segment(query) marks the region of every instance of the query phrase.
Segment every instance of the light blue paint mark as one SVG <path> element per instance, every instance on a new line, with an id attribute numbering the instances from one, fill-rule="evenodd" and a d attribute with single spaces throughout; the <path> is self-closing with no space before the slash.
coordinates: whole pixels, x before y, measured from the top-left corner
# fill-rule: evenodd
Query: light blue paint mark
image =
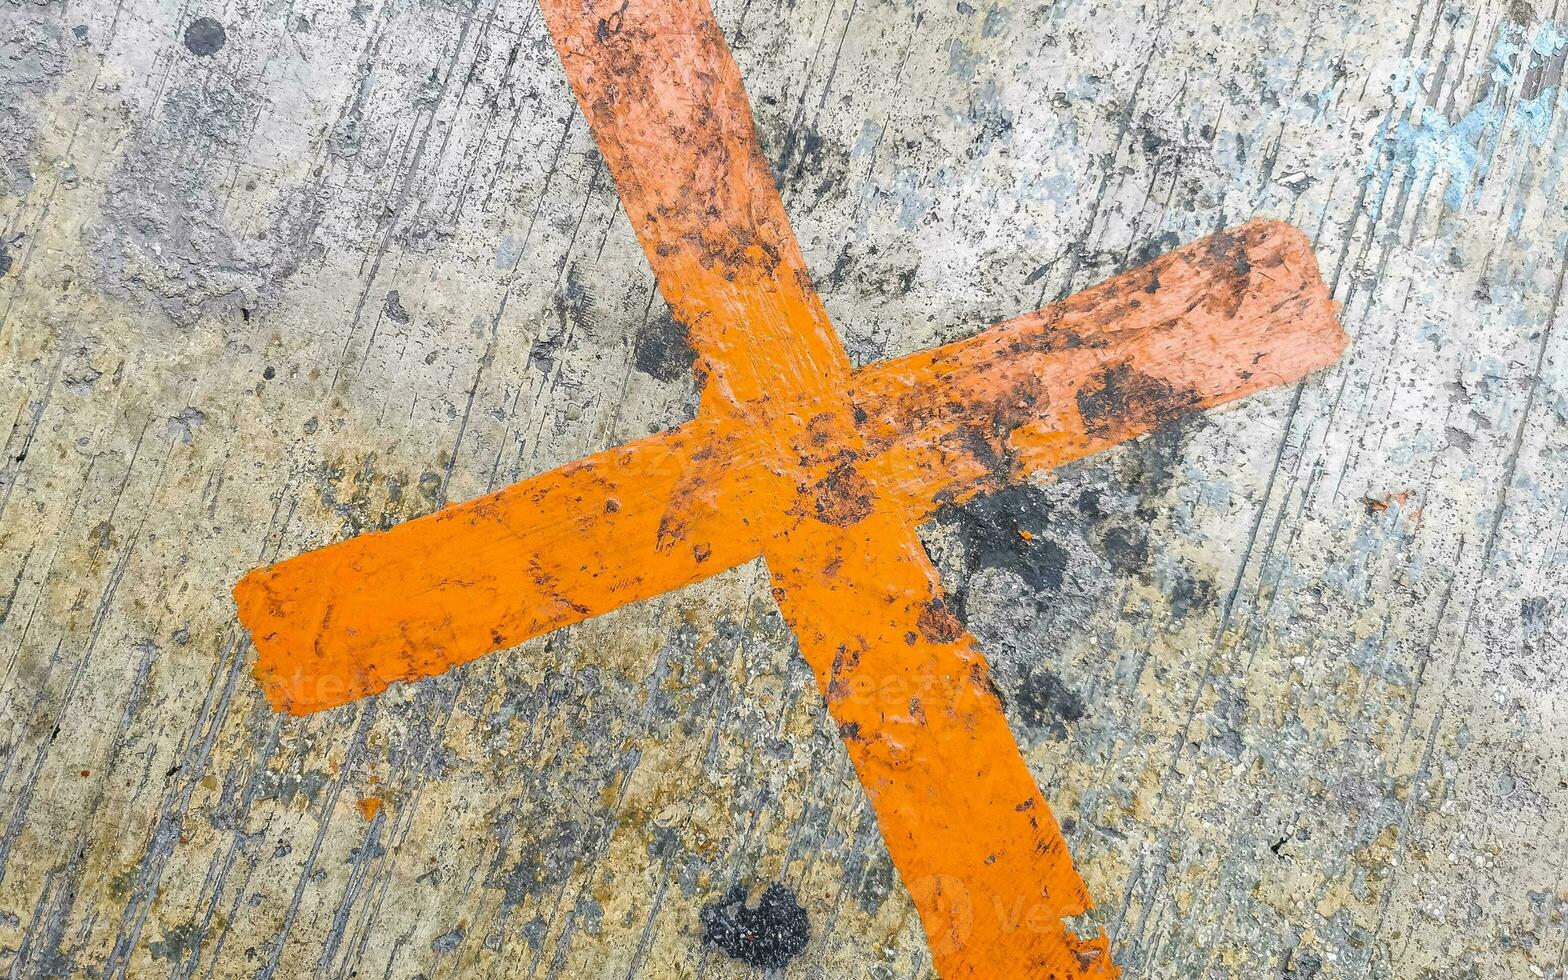
<path id="1" fill-rule="evenodd" d="M 1351 601 L 1360 601 L 1365 599 L 1365 589 L 1359 567 L 1342 560 L 1334 560 L 1326 564 L 1321 575 L 1321 582 Z"/>
<path id="2" fill-rule="evenodd" d="M 898 206 L 898 215 L 896 220 L 900 228 L 907 231 L 916 228 L 922 219 L 931 209 L 933 202 L 931 195 L 920 187 L 921 175 L 917 172 L 903 167 L 896 175 L 889 193 Z"/>
<path id="3" fill-rule="evenodd" d="M 1337 87 L 1331 85 L 1320 90 L 1309 98 L 1312 111 L 1310 118 L 1313 122 L 1322 118 L 1336 97 L 1337 93 Z"/>
<path id="4" fill-rule="evenodd" d="M 1369 177 L 1381 171 L 1383 182 L 1375 205 L 1380 209 L 1398 166 L 1406 169 L 1406 183 L 1414 183 L 1417 199 L 1424 198 L 1439 175 L 1444 178 L 1444 202 L 1454 211 L 1477 202 L 1502 140 L 1522 134 L 1535 147 L 1546 145 L 1558 90 L 1555 86 L 1510 107 L 1507 100 L 1518 69 L 1529 67 L 1530 57 L 1554 58 L 1568 47 L 1568 35 L 1548 21 L 1537 28 L 1526 55 L 1522 29 L 1508 26 L 1494 45 L 1490 58 L 1490 82 L 1482 99 L 1457 120 L 1451 120 L 1428 107 L 1417 108 L 1426 94 L 1422 85 L 1428 72 L 1424 66 L 1410 66 L 1396 74 L 1393 87 L 1396 99 L 1404 105 L 1394 124 L 1385 121 L 1376 132 L 1374 146 L 1382 148 L 1369 165 Z"/>
<path id="5" fill-rule="evenodd" d="M 1419 458 L 1429 458 L 1439 447 L 1433 433 L 1421 432 L 1413 437 L 1407 438 L 1387 450 L 1389 461 L 1396 466 L 1408 465 Z"/>
<path id="6" fill-rule="evenodd" d="M 1529 137 L 1532 146 L 1541 147 L 1546 141 L 1553 108 L 1558 92 L 1556 86 L 1543 91 L 1534 98 L 1521 101 L 1516 109 L 1522 131 Z"/>
<path id="7" fill-rule="evenodd" d="M 948 72 L 952 76 L 966 82 L 975 80 L 980 58 L 979 54 L 973 51 L 960 38 L 953 38 L 948 45 L 949 63 Z"/>
<path id="8" fill-rule="evenodd" d="M 1074 81 L 1071 87 L 1066 92 L 1071 101 L 1079 102 L 1086 101 L 1091 102 L 1099 100 L 1103 95 L 1105 84 L 1103 77 L 1096 75 L 1080 75 Z"/>
<path id="9" fill-rule="evenodd" d="M 861 131 L 851 151 L 851 159 L 864 159 L 870 157 L 878 146 L 883 130 L 882 124 L 866 118 L 862 123 Z"/>
<path id="10" fill-rule="evenodd" d="M 1231 178 L 1241 181 L 1245 179 L 1247 168 L 1244 162 L 1245 147 L 1240 134 L 1223 130 L 1215 139 L 1212 152 L 1215 160 Z"/>
<path id="11" fill-rule="evenodd" d="M 494 263 L 497 269 L 511 269 L 516 265 L 521 256 L 521 249 L 511 234 L 506 234 L 496 248 Z"/>
<path id="12" fill-rule="evenodd" d="M 1413 679 L 1402 665 L 1385 654 L 1385 631 L 1380 631 L 1375 633 L 1370 633 L 1356 641 L 1348 652 L 1348 660 L 1364 672 L 1380 676 L 1391 683 L 1403 687 L 1413 686 Z"/>
<path id="13" fill-rule="evenodd" d="M 982 28 L 982 37 L 988 39 L 998 36 L 1007 25 L 1011 17 L 1011 12 L 999 6 L 989 10 L 984 20 Z"/>
<path id="14" fill-rule="evenodd" d="M 1078 184 L 1073 174 L 1064 172 L 1057 172 L 1037 181 L 1036 185 L 1048 200 L 1059 208 L 1065 209 L 1071 207 L 1079 198 Z"/>
<path id="15" fill-rule="evenodd" d="M 1557 27 L 1550 21 L 1545 21 L 1539 26 L 1532 44 L 1533 50 L 1543 58 L 1549 59 L 1555 57 L 1568 47 L 1568 33 Z"/>

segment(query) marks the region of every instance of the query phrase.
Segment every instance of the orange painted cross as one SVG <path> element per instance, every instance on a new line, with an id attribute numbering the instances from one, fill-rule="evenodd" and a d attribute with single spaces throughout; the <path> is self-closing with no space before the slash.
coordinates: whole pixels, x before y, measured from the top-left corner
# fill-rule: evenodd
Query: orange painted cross
<path id="1" fill-rule="evenodd" d="M 1307 241 L 1288 225 L 1260 222 L 1209 237 L 1058 304 L 941 348 L 854 370 L 811 283 L 757 138 L 738 71 L 705 0 L 542 0 L 555 44 L 666 300 L 695 347 L 703 400 L 696 420 L 384 532 L 368 534 L 252 572 L 234 591 L 258 652 L 257 673 L 275 707 L 300 714 L 336 706 L 764 557 L 776 599 L 812 669 L 875 811 L 890 854 L 915 902 L 943 978 L 1114 978 L 1105 935 L 1079 940 L 1061 922 L 1091 905 L 1054 819 L 1011 736 L 977 644 L 950 609 L 915 528 L 936 509 L 1102 450 L 1178 416 L 1297 379 L 1337 358 L 1346 343 Z"/>

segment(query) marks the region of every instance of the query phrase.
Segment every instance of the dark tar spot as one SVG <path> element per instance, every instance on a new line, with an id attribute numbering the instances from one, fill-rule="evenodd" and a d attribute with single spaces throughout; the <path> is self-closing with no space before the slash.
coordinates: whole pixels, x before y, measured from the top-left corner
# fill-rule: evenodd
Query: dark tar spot
<path id="1" fill-rule="evenodd" d="M 1133 253 L 1131 265 L 1135 267 L 1150 262 L 1175 249 L 1181 244 L 1180 238 L 1175 232 L 1166 232 L 1155 238 L 1146 242 Z"/>
<path id="2" fill-rule="evenodd" d="M 1041 534 L 1052 521 L 1043 491 L 1026 484 L 1006 488 L 960 506 L 946 506 L 937 515 L 938 520 L 955 523 L 965 562 L 970 574 L 985 568 L 1013 571 L 1035 592 L 1054 591 L 1062 586 L 1069 553 L 1059 544 Z M 1020 531 L 1032 532 L 1026 538 Z"/>
<path id="3" fill-rule="evenodd" d="M 633 358 L 634 365 L 639 371 L 670 384 L 690 375 L 696 354 L 690 345 L 686 328 L 667 313 L 646 323 L 637 333 Z"/>
<path id="4" fill-rule="evenodd" d="M 804 949 L 810 938 L 810 925 L 806 913 L 792 892 L 777 883 L 768 886 L 754 907 L 749 906 L 746 888 L 738 885 L 732 887 L 721 901 L 707 906 L 700 913 L 704 942 L 717 947 L 734 959 L 765 970 L 783 968 Z"/>
<path id="5" fill-rule="evenodd" d="M 1546 626 L 1550 614 L 1549 601 L 1546 596 L 1534 596 L 1525 598 L 1520 601 L 1520 619 L 1527 631 L 1534 631 Z"/>
<path id="6" fill-rule="evenodd" d="M 1101 550 L 1108 562 L 1119 571 L 1125 574 L 1136 574 L 1146 567 L 1150 558 L 1150 547 L 1146 530 L 1138 527 L 1112 526 L 1105 530 L 1101 539 Z"/>
<path id="7" fill-rule="evenodd" d="M 1284 980 L 1313 980 L 1321 970 L 1323 962 L 1321 958 L 1310 952 L 1297 949 L 1291 955 L 1290 962 L 1283 975 Z"/>
<path id="8" fill-rule="evenodd" d="M 402 305 L 399 292 L 396 290 L 392 290 L 387 293 L 385 304 L 386 315 L 394 321 L 400 324 L 408 324 L 412 318 Z"/>
<path id="9" fill-rule="evenodd" d="M 221 23 L 211 17 L 202 17 L 193 21 L 187 28 L 184 35 L 184 43 L 188 50 L 201 57 L 210 57 L 226 45 L 226 31 Z"/>
<path id="10" fill-rule="evenodd" d="M 1081 696 L 1069 688 L 1057 674 L 1042 666 L 1026 676 L 1016 691 L 1012 701 L 1019 720 L 1027 726 L 1035 728 L 1048 728 L 1060 738 L 1066 734 L 1064 723 L 1076 722 L 1084 717 L 1087 708 Z"/>
<path id="11" fill-rule="evenodd" d="M 1171 586 L 1170 595 L 1173 618 L 1182 619 L 1192 611 L 1205 611 L 1213 608 L 1216 602 L 1216 592 L 1214 584 L 1210 581 L 1194 577 L 1187 569 L 1181 569 Z"/>

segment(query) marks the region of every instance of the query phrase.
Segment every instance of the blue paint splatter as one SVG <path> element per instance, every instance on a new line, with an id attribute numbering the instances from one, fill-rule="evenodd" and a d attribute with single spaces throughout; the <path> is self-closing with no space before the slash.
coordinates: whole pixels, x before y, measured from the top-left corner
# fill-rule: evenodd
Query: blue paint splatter
<path id="1" fill-rule="evenodd" d="M 1426 93 L 1421 84 L 1428 70 L 1418 66 L 1405 78 L 1396 95 L 1405 102 L 1392 123 L 1385 121 L 1376 134 L 1375 145 L 1381 148 L 1371 164 L 1373 172 L 1382 171 L 1385 196 L 1396 168 L 1403 166 L 1421 199 L 1440 175 L 1445 178 L 1444 201 L 1449 208 L 1457 210 L 1478 200 L 1494 159 L 1505 138 L 1525 137 L 1534 148 L 1545 145 L 1560 87 L 1554 85 L 1510 105 L 1508 97 L 1517 74 L 1542 60 L 1555 58 L 1568 48 L 1568 35 L 1548 21 L 1538 27 L 1526 50 L 1523 29 L 1511 25 L 1503 30 L 1490 55 L 1491 74 L 1482 99 L 1455 121 L 1430 107 L 1417 106 Z"/>

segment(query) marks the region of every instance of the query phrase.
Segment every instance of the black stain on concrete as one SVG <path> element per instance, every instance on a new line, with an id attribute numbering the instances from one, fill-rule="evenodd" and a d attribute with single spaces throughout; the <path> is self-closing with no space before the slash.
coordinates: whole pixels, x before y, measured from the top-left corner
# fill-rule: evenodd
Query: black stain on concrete
<path id="1" fill-rule="evenodd" d="M 565 346 L 564 339 L 560 334 L 540 338 L 533 344 L 529 354 L 529 365 L 546 377 L 552 374 Z"/>
<path id="2" fill-rule="evenodd" d="M 12 258 L 6 242 L 0 239 L 0 276 L 5 275 L 10 269 L 12 265 Z"/>
<path id="3" fill-rule="evenodd" d="M 1150 532 L 1164 513 L 1164 498 L 1177 482 L 1177 470 L 1190 436 L 1209 422 L 1203 415 L 1179 413 L 1174 421 L 1159 425 L 1146 436 L 1119 449 L 1107 478 L 1107 489 L 1088 487 L 1078 497 L 1075 517 L 1080 521 L 1082 536 L 1117 574 L 1148 579 L 1158 546 L 1150 540 Z M 1178 614 L 1213 606 L 1213 584 L 1190 579 L 1173 586 L 1172 603 L 1181 607 Z M 1130 514 L 1106 504 L 1106 494 L 1130 494 L 1135 504 Z"/>
<path id="4" fill-rule="evenodd" d="M 940 509 L 935 519 L 954 526 L 963 549 L 964 560 L 970 575 L 987 568 L 1013 571 L 1035 592 L 1055 591 L 1061 587 L 1068 560 L 1068 553 L 1061 545 L 1040 534 L 1051 521 L 1050 507 L 1042 491 L 1028 484 L 1008 488 L 960 506 L 948 506 Z"/>
<path id="5" fill-rule="evenodd" d="M 747 889 L 738 885 L 732 887 L 721 901 L 706 906 L 700 913 L 704 942 L 717 947 L 734 959 L 762 969 L 777 969 L 788 965 L 806 946 L 810 938 L 810 924 L 806 913 L 791 891 L 776 883 L 768 886 L 753 907 L 748 901 Z"/>
<path id="6" fill-rule="evenodd" d="M 1178 481 L 1178 472 L 1189 438 L 1209 422 L 1203 415 L 1180 413 L 1173 421 L 1157 426 L 1144 437 L 1121 446 L 1110 456 L 1071 468 L 1065 479 L 1093 481 L 1068 500 L 1027 483 L 1013 486 L 959 505 L 941 506 L 933 520 L 950 528 L 961 547 L 963 574 L 949 585 L 959 607 L 964 608 L 968 579 L 984 569 L 1007 571 L 1018 576 L 1028 588 L 1039 595 L 1059 595 L 1074 563 L 1075 545 L 1081 542 L 1115 574 L 1149 580 L 1161 544 L 1150 534 L 1168 512 L 1165 498 Z M 1215 586 L 1182 567 L 1171 585 L 1171 598 L 1177 617 L 1214 607 Z M 1140 396 L 1128 395 L 1116 371 L 1092 397 L 1137 405 Z M 1080 566 L 1075 573 L 1081 584 L 1099 570 Z M 1163 394 L 1153 401 L 1169 404 Z"/>
<path id="7" fill-rule="evenodd" d="M 1131 516 L 1107 511 L 1105 503 L 1105 491 L 1096 487 L 1085 488 L 1077 497 L 1074 510 L 1080 535 L 1117 575 L 1146 576 L 1151 553 L 1148 537 L 1148 526 L 1158 513 L 1149 502 L 1163 492 L 1164 485 L 1144 486 L 1149 480 L 1149 462 L 1140 451 L 1133 450 L 1128 463 L 1117 476 L 1118 484 L 1124 480 L 1139 492 L 1138 503 Z M 1158 478 L 1159 469 L 1156 462 L 1155 484 L 1164 484 Z"/>
<path id="8" fill-rule="evenodd" d="M 1181 247 L 1181 236 L 1173 232 L 1166 232 L 1156 238 L 1151 238 L 1142 245 L 1138 246 L 1137 251 L 1132 252 L 1132 259 L 1122 271 L 1127 271 L 1158 259 L 1168 252 L 1172 252 Z"/>
<path id="9" fill-rule="evenodd" d="M 1288 964 L 1283 973 L 1284 980 L 1313 980 L 1319 975 L 1324 961 L 1313 953 L 1297 949 L 1291 952 Z"/>
<path id="10" fill-rule="evenodd" d="M 402 305 L 399 290 L 392 290 L 387 293 L 385 304 L 385 310 L 387 317 L 399 324 L 408 324 L 411 320 L 411 316 Z"/>
<path id="11" fill-rule="evenodd" d="M 187 28 L 184 35 L 184 44 L 188 50 L 200 57 L 209 57 L 216 54 L 226 43 L 226 31 L 221 23 L 211 17 L 202 17 L 193 21 Z"/>
<path id="12" fill-rule="evenodd" d="M 194 923 L 187 922 L 175 926 L 164 934 L 162 938 L 148 943 L 148 949 L 154 958 L 166 962 L 170 962 L 182 957 L 195 948 L 200 938 L 200 934 Z"/>
<path id="13" fill-rule="evenodd" d="M 1141 574 L 1150 562 L 1151 554 L 1148 534 L 1143 528 L 1135 526 L 1114 525 L 1105 528 L 1100 540 L 1101 552 L 1112 567 L 1125 574 Z"/>
<path id="14" fill-rule="evenodd" d="M 686 327 L 667 312 L 648 322 L 636 334 L 633 359 L 634 365 L 640 371 L 665 383 L 674 383 L 690 375 L 696 354 L 690 344 Z"/>
<path id="15" fill-rule="evenodd" d="M 1019 720 L 1029 727 L 1047 729 L 1058 737 L 1066 737 L 1066 723 L 1079 721 L 1086 714 L 1086 704 L 1082 697 L 1068 686 L 1056 673 L 1041 666 L 1024 677 L 1010 699 Z"/>
<path id="16" fill-rule="evenodd" d="M 1170 588 L 1169 594 L 1173 617 L 1179 620 L 1185 619 L 1188 614 L 1194 611 L 1206 611 L 1213 608 L 1217 600 L 1216 587 L 1212 581 L 1196 577 L 1186 568 L 1179 570 Z"/>

